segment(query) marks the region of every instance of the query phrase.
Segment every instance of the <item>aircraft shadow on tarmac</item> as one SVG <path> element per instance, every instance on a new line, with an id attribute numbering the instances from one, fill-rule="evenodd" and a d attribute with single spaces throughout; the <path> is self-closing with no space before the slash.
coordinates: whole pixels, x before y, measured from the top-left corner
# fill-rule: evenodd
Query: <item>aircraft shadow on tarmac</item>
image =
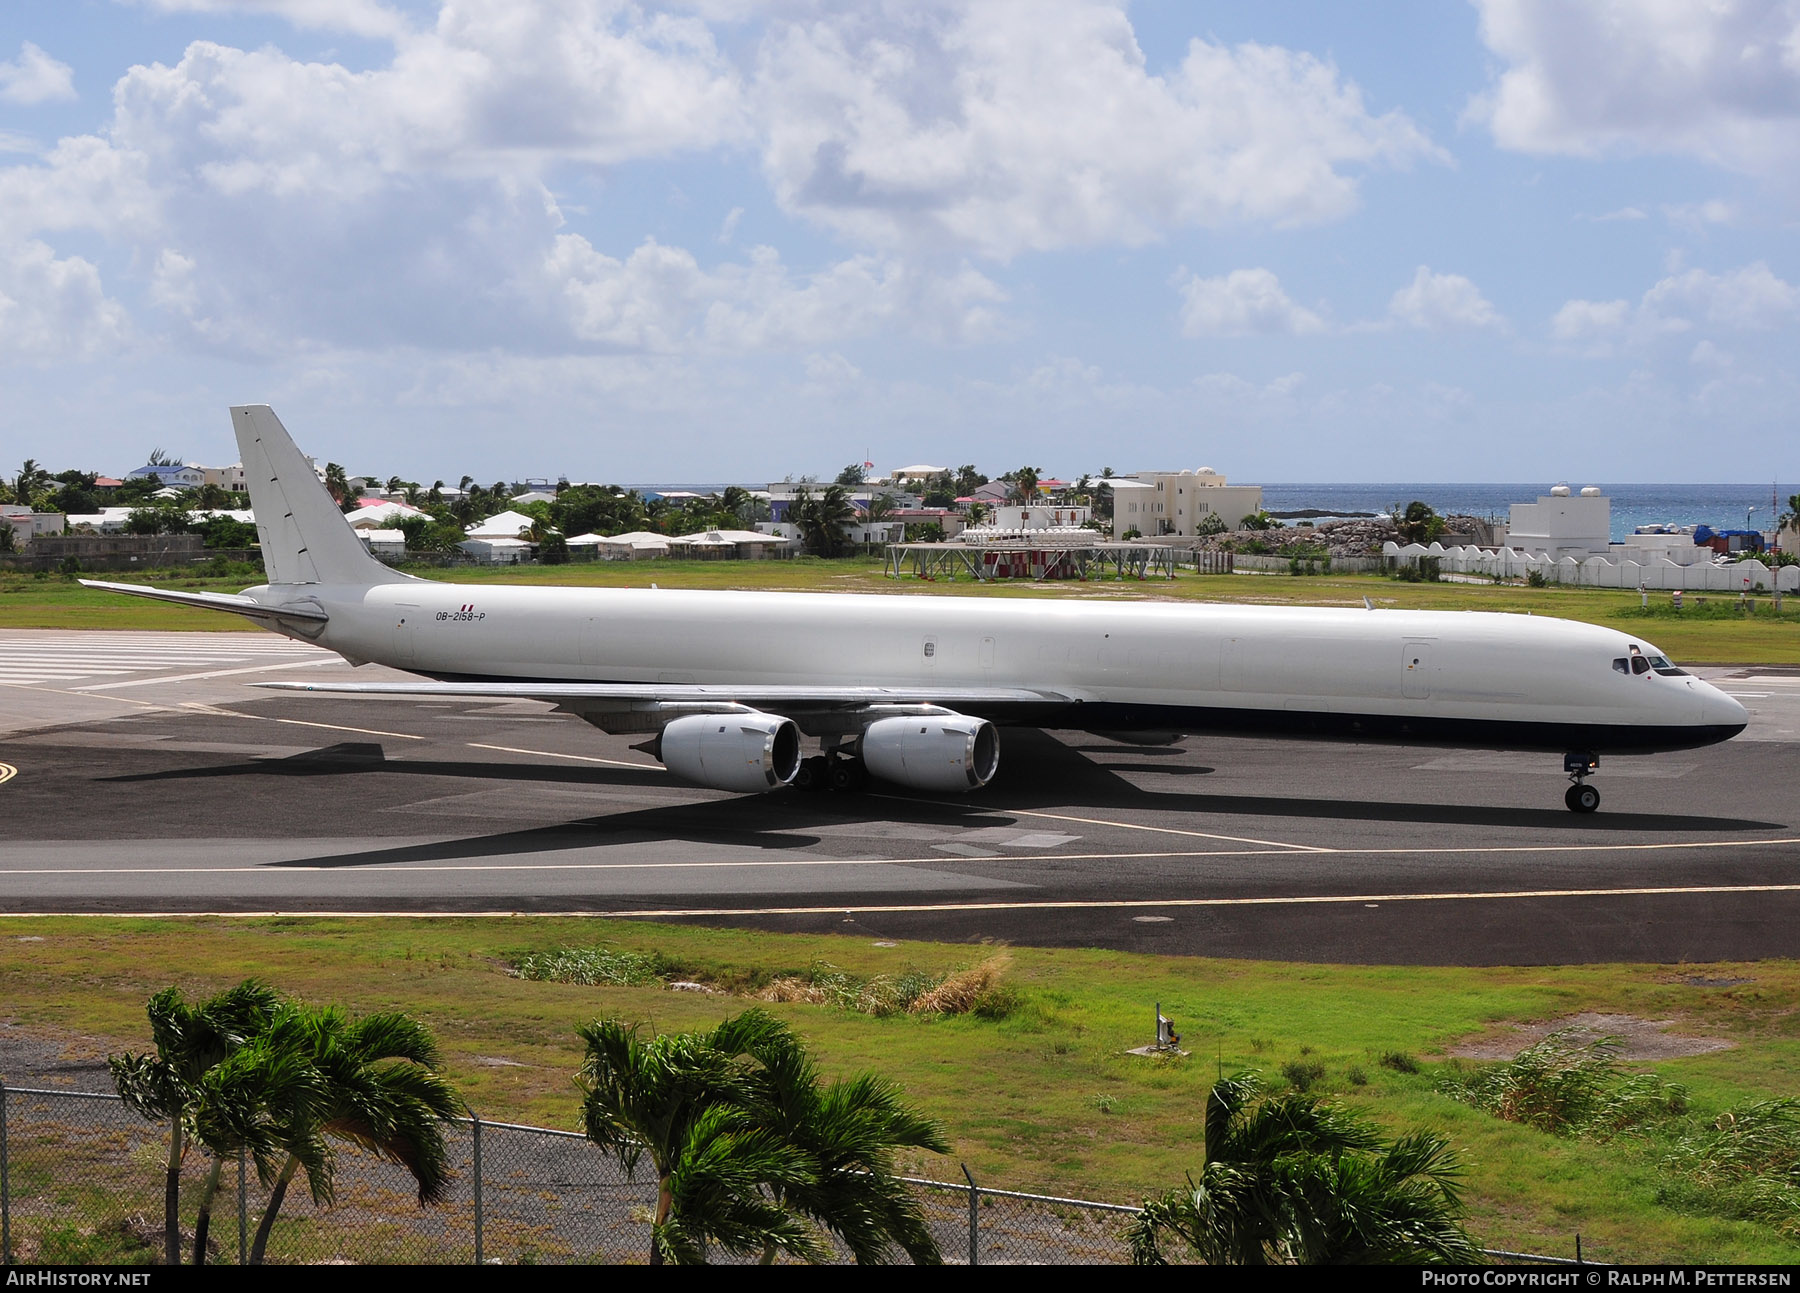
<path id="1" fill-rule="evenodd" d="M 1207 794 L 1192 790 L 1147 790 L 1113 774 L 1128 772 L 1181 775 L 1187 768 L 1143 765 L 1135 760 L 1164 751 L 1127 746 L 1066 745 L 1039 731 L 1010 731 L 1002 775 L 982 792 L 982 806 L 988 810 L 1060 808 L 1149 808 L 1159 811 L 1275 818 L 1331 819 L 1610 832 L 1679 831 L 1780 831 L 1790 829 L 1782 824 L 1752 819 L 1682 814 L 1601 812 L 1591 815 L 1573 814 L 1565 808 L 1412 803 L 1303 796 Z M 1006 772 L 1028 764 L 1030 776 L 1013 780 Z M 1128 762 L 1098 761 L 1084 756 L 1111 754 Z"/>
<path id="2" fill-rule="evenodd" d="M 1783 824 L 1753 819 L 1683 814 L 1605 812 L 1578 816 L 1562 808 L 1411 803 L 1303 796 L 1239 795 L 1144 789 L 1118 774 L 1128 772 L 1199 777 L 1214 771 L 1202 766 L 1138 764 L 1146 756 L 1171 757 L 1180 751 L 1126 746 L 1068 745 L 1034 729 L 1010 730 L 1001 775 L 975 798 L 954 802 L 916 797 L 897 787 L 881 795 L 880 817 L 889 820 L 953 826 L 978 817 L 985 826 L 1006 809 L 1107 811 L 1132 810 L 1270 818 L 1360 820 L 1606 833 L 1677 832 L 1769 832 L 1789 829 Z M 627 836 L 784 848 L 803 847 L 818 841 L 804 832 L 806 825 L 870 818 L 854 797 L 793 793 L 737 797 L 616 812 L 564 825 L 584 832 L 591 846 L 598 831 L 623 844 Z M 465 760 L 387 760 L 379 742 L 347 742 L 289 757 L 121 775 L 106 780 L 125 782 L 252 776 L 328 776 L 382 774 L 475 779 L 484 782 L 534 782 L 600 788 L 669 785 L 669 774 L 659 767 L 565 766 Z M 1106 763 L 1090 757 L 1110 754 L 1128 761 Z"/>

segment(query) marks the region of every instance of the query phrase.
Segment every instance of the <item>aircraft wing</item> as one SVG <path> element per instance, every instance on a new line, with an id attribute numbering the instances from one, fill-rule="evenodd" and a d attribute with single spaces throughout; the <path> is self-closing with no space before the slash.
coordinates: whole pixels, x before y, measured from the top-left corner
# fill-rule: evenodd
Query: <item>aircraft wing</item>
<path id="1" fill-rule="evenodd" d="M 1036 705 L 1073 703 L 1077 697 L 1052 690 L 1016 687 L 855 686 L 611 683 L 563 682 L 436 682 L 352 683 L 264 682 L 251 685 L 269 689 L 348 695 L 525 699 L 554 703 L 566 708 L 653 703 L 682 707 L 723 705 L 816 708 L 933 704 L 947 706 Z"/>
<path id="2" fill-rule="evenodd" d="M 1005 715 L 1022 719 L 1076 702 L 1080 698 L 1056 691 L 1019 687 L 865 686 L 678 684 L 554 682 L 507 682 L 329 683 L 267 682 L 252 685 L 269 689 L 355 696 L 509 699 L 548 702 L 610 733 L 658 731 L 668 722 L 684 715 L 762 710 L 791 717 L 810 735 L 856 730 L 874 716 L 952 710 L 983 716 Z"/>
<path id="3" fill-rule="evenodd" d="M 326 622 L 329 618 L 326 612 L 315 603 L 305 602 L 270 605 L 242 595 L 207 592 L 182 592 L 132 584 L 82 579 L 80 583 L 87 587 L 194 607 L 224 611 L 245 616 L 252 620 Z"/>

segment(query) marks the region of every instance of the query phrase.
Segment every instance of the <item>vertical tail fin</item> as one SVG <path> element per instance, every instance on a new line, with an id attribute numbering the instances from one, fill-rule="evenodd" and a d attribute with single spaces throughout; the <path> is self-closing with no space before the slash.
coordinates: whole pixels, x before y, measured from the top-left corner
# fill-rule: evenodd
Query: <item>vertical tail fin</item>
<path id="1" fill-rule="evenodd" d="M 368 552 L 269 406 L 232 406 L 231 414 L 256 521 L 267 578 L 271 584 L 325 584 L 370 585 L 399 582 L 410 578 L 386 567 Z"/>

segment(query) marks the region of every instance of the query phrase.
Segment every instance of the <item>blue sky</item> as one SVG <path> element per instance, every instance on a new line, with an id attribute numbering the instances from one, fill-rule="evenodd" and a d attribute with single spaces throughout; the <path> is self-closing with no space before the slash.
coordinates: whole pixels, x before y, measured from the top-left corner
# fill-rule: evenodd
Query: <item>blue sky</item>
<path id="1" fill-rule="evenodd" d="M 308 451 L 378 475 L 719 481 L 834 472 L 848 461 L 976 463 L 993 474 L 1027 462 L 1056 474 L 1212 465 L 1237 480 L 1792 480 L 1800 437 L 1800 0 L 1402 0 L 1371 4 L 1057 0 L 971 4 L 723 0 L 628 5 L 592 0 L 9 0 L 0 18 L 0 458 L 124 471 L 157 445 L 206 463 L 232 460 L 226 404 L 271 402 Z"/>

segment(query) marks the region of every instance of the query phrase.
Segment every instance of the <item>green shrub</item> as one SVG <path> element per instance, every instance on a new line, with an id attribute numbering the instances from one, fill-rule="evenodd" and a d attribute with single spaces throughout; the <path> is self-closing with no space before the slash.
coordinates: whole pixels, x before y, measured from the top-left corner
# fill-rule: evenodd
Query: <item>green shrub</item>
<path id="1" fill-rule="evenodd" d="M 1298 1092 L 1308 1092 L 1324 1078 L 1325 1068 L 1323 1063 L 1316 1061 L 1295 1060 L 1284 1063 L 1280 1070 L 1285 1080 Z"/>
<path id="2" fill-rule="evenodd" d="M 1584 1136 L 1603 1141 L 1629 1129 L 1683 1114 L 1687 1108 L 1687 1089 L 1653 1074 L 1624 1075 L 1617 1057 L 1622 1043 L 1613 1036 L 1584 1041 L 1573 1030 L 1562 1030 L 1529 1048 L 1509 1063 L 1485 1066 L 1468 1075 L 1449 1074 L 1438 1085 L 1443 1093 L 1502 1118 L 1557 1135 Z"/>
<path id="3" fill-rule="evenodd" d="M 564 948 L 546 952 L 526 954 L 513 964 L 513 971 L 519 977 L 530 980 L 567 983 L 585 986 L 637 986 L 657 981 L 664 977 L 665 965 L 660 954 L 612 951 L 601 948 Z"/>

